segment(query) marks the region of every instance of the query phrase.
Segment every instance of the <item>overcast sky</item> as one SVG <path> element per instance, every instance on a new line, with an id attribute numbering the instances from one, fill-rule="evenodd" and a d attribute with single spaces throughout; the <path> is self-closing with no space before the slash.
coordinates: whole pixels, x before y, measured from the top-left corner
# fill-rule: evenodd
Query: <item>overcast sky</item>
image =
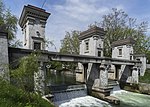
<path id="1" fill-rule="evenodd" d="M 22 11 L 24 5 L 29 5 L 27 4 L 33 5 L 38 7 L 42 7 L 43 3 L 45 2 L 44 6 L 43 7 L 46 11 L 51 13 L 51 15 L 48 20 L 47 22 L 46 31 L 46 38 L 53 41 L 57 48 L 57 52 L 59 50 L 61 43 L 60 45 L 60 41 L 64 38 L 66 30 L 67 31 L 76 30 L 83 31 L 87 29 L 90 24 L 96 22 L 94 21 L 100 22 L 103 15 L 108 14 L 112 8 L 114 8 L 123 9 L 130 17 L 137 18 L 138 21 L 149 21 L 150 23 L 150 0 L 3 0 L 6 6 L 7 7 L 11 10 L 12 14 L 16 15 L 19 18 Z M 21 40 L 22 41 L 23 40 L 23 36 L 21 32 L 21 28 L 18 26 L 17 38 Z M 53 46 L 50 50 L 54 50 Z"/>

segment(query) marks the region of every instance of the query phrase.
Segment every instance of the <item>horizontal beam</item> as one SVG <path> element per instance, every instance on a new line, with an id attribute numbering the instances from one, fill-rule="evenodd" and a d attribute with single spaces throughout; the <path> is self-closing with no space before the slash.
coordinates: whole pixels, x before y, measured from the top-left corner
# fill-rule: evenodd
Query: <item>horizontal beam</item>
<path id="1" fill-rule="evenodd" d="M 45 62 L 52 61 L 50 60 L 56 61 L 69 62 L 73 62 L 88 63 L 102 63 L 107 64 L 122 65 L 122 64 L 125 65 L 130 65 L 141 64 L 141 62 L 139 61 L 127 60 L 123 59 L 119 59 L 104 57 L 89 56 L 87 55 L 80 55 L 66 54 L 62 54 L 57 52 L 45 51 L 40 51 L 41 56 L 40 59 L 41 60 Z M 15 57 L 19 57 L 17 58 L 21 57 L 26 56 L 36 51 L 28 49 L 14 48 L 9 48 L 9 55 L 10 57 L 14 57 L 16 59 Z"/>

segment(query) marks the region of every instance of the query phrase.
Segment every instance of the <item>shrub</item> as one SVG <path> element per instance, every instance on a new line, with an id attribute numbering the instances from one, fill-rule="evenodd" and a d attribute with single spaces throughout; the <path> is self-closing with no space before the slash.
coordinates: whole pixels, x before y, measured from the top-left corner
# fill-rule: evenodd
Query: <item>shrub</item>
<path id="1" fill-rule="evenodd" d="M 51 104 L 45 100 L 44 99 L 43 100 L 41 96 L 35 93 L 28 93 L 23 90 L 16 87 L 12 85 L 6 81 L 5 81 L 2 79 L 0 79 L 0 88 L 1 86 L 0 93 L 0 107 L 52 107 L 52 104 Z"/>
<path id="2" fill-rule="evenodd" d="M 139 82 L 144 83 L 146 83 L 150 84 L 150 70 L 146 70 L 145 74 L 143 75 L 145 76 L 141 76 L 139 79 Z"/>

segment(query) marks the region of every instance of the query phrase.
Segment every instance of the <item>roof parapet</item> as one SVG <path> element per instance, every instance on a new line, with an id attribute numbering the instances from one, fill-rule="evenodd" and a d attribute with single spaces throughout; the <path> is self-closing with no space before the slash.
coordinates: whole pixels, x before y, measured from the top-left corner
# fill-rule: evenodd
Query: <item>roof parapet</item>
<path id="1" fill-rule="evenodd" d="M 114 47 L 128 44 L 135 44 L 135 40 L 134 39 L 130 37 L 130 38 L 120 40 L 116 41 L 113 42 L 111 46 Z"/>
<path id="2" fill-rule="evenodd" d="M 89 29 L 80 33 L 79 38 L 79 40 L 81 40 L 85 39 L 89 37 L 92 37 L 94 35 L 98 35 L 102 37 L 104 36 L 106 32 L 103 30 L 105 29 L 95 26 L 93 27 L 92 27 Z"/>

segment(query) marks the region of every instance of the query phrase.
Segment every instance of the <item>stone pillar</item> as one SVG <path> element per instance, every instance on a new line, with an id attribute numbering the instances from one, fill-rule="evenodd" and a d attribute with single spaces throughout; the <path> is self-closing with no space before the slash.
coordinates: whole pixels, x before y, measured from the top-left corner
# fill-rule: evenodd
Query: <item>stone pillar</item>
<path id="1" fill-rule="evenodd" d="M 7 38 L 8 34 L 5 32 L 1 32 L 0 30 L 0 76 L 1 76 L 5 79 L 10 80 L 8 66 L 9 66 L 8 55 L 8 39 Z"/>
<path id="2" fill-rule="evenodd" d="M 106 65 L 102 64 L 100 66 L 100 73 L 99 77 L 100 81 L 99 86 L 102 87 L 106 87 L 108 84 L 108 70 Z"/>
<path id="3" fill-rule="evenodd" d="M 84 73 L 84 67 L 82 63 L 78 63 L 78 68 L 76 72 L 76 80 L 77 82 L 81 82 L 81 83 L 85 82 Z"/>
<path id="4" fill-rule="evenodd" d="M 34 88 L 35 92 L 38 92 L 42 95 L 46 94 L 45 93 L 45 68 L 44 70 L 45 67 L 43 62 L 39 62 L 39 71 L 34 73 Z"/>
<path id="5" fill-rule="evenodd" d="M 133 83 L 138 83 L 139 77 L 138 73 L 139 75 L 138 71 L 138 67 L 136 66 L 134 66 L 132 72 L 132 76 L 133 80 L 132 78 L 133 82 L 132 80 Z"/>

